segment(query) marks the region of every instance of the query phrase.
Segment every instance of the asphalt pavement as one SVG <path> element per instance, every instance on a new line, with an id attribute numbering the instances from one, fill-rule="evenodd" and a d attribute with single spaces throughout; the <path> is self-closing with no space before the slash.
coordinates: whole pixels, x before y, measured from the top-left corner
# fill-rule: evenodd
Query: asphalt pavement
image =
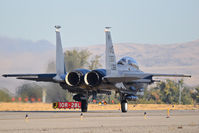
<path id="1" fill-rule="evenodd" d="M 85 133 L 113 133 L 111 132 L 118 133 L 120 132 L 125 133 L 179 133 L 199 133 L 199 110 L 171 110 L 169 116 L 167 110 L 161 111 L 156 111 L 150 110 L 152 111 L 130 111 L 126 113 L 122 113 L 119 111 L 90 111 L 86 113 L 83 113 L 76 111 L 75 112 L 71 111 L 56 112 L 48 111 L 16 112 L 0 112 L 0 132 L 8 133 L 10 132 L 14 133 L 23 132 L 33 133 L 38 132 L 57 132 L 78 133 L 76 132 Z"/>

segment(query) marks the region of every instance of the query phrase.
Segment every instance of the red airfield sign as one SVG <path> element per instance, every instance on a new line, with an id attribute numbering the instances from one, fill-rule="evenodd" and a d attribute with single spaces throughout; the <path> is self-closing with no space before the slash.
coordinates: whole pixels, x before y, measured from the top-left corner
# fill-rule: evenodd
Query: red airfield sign
<path id="1" fill-rule="evenodd" d="M 81 107 L 81 102 L 55 102 L 57 103 L 53 103 L 53 108 L 57 109 L 55 108 L 64 109 L 68 108 L 71 109 L 78 109 L 76 108 L 80 109 Z"/>

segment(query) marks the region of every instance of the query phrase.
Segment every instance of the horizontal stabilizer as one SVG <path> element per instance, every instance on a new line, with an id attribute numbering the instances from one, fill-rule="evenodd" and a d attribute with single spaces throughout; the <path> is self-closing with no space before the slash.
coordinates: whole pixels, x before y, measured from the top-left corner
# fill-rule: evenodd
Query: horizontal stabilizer
<path id="1" fill-rule="evenodd" d="M 38 81 L 49 82 L 57 82 L 53 79 L 56 75 L 56 73 L 50 73 L 48 74 L 5 74 L 1 76 L 6 77 L 16 77 L 18 79 L 31 80 L 36 81 L 40 82 Z"/>
<path id="2" fill-rule="evenodd" d="M 106 82 L 111 82 L 115 83 L 120 82 L 130 82 L 149 83 L 154 82 L 156 81 L 152 80 L 152 77 L 191 77 L 191 75 L 177 74 L 160 74 L 144 73 L 125 73 L 124 75 L 118 76 L 106 76 L 102 79 Z"/>
<path id="3" fill-rule="evenodd" d="M 152 74 L 153 77 L 191 77 L 191 75 L 177 74 Z"/>

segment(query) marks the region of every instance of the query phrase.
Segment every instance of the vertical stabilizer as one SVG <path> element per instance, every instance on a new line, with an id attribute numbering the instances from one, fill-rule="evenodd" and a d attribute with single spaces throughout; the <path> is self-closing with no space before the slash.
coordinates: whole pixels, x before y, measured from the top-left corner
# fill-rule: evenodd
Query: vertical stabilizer
<path id="1" fill-rule="evenodd" d="M 65 70 L 64 55 L 62 46 L 61 41 L 61 37 L 59 29 L 62 27 L 60 26 L 55 26 L 56 30 L 55 29 L 56 35 L 56 72 L 57 74 L 55 78 L 57 80 L 61 80 L 60 75 L 61 77 L 61 75 L 66 73 Z"/>
<path id="2" fill-rule="evenodd" d="M 106 75 L 109 76 L 117 75 L 118 74 L 116 62 L 116 59 L 113 46 L 111 37 L 110 28 L 112 27 L 105 27 L 106 43 Z"/>

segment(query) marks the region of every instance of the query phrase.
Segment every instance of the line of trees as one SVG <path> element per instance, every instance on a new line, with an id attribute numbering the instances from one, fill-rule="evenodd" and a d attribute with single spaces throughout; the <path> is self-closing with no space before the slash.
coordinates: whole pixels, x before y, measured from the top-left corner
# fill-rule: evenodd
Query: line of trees
<path id="1" fill-rule="evenodd" d="M 143 104 L 152 103 L 162 104 L 160 103 L 169 104 L 178 104 L 179 102 L 179 82 L 176 82 L 171 80 L 167 80 L 159 83 L 158 82 L 155 86 L 145 89 L 144 97 L 140 97 L 138 101 L 132 102 L 130 103 L 145 103 Z M 36 98 L 34 99 L 41 98 L 42 96 L 42 88 L 46 88 L 47 97 L 46 101 L 49 102 L 69 101 L 73 101 L 72 96 L 73 98 L 73 94 L 69 93 L 67 90 L 63 90 L 58 84 L 50 83 L 45 84 L 45 86 L 34 82 L 30 83 L 24 84 L 18 87 L 17 96 L 22 98 L 22 101 L 25 97 Z M 73 49 L 75 50 L 66 51 L 64 55 L 65 55 L 65 63 L 67 71 L 70 71 L 79 68 L 84 68 L 92 70 L 93 69 L 100 68 L 101 66 L 99 59 L 100 61 L 100 56 L 96 55 L 91 57 L 92 54 L 87 50 L 79 50 Z M 199 87 L 194 88 L 196 89 L 191 89 L 187 87 L 183 87 L 182 93 L 182 104 L 194 104 L 199 103 Z M 119 96 L 115 97 L 115 92 L 112 92 L 112 94 L 108 96 L 99 94 L 97 98 L 97 102 L 104 100 L 109 103 L 113 103 L 111 102 L 114 101 L 114 103 L 119 103 Z M 9 94 L 5 91 L 4 90 L 0 90 L 0 101 L 9 102 L 11 98 Z M 50 61 L 47 68 L 46 72 L 55 72 L 56 70 L 55 61 Z M 183 80 L 181 80 L 180 85 L 183 85 Z M 92 102 L 91 98 L 90 101 Z"/>
<path id="2" fill-rule="evenodd" d="M 133 101 L 129 103 L 136 104 L 179 104 L 179 86 L 177 82 L 171 80 L 167 80 L 157 84 L 155 87 L 150 87 L 146 89 L 145 90 L 144 96 L 139 98 L 137 101 Z M 63 101 L 61 102 L 69 101 L 73 101 L 72 98 L 72 94 L 67 91 L 62 89 L 62 88 L 55 84 L 50 84 L 45 87 L 50 87 L 48 88 L 47 89 L 47 102 L 52 102 Z M 17 95 L 17 97 L 21 97 L 22 98 L 22 102 L 25 102 L 24 98 L 29 98 L 29 102 L 31 97 L 32 98 L 36 99 L 40 98 L 41 100 L 42 94 L 42 88 L 38 85 L 34 83 L 30 83 L 28 84 L 24 84 L 18 88 Z M 199 87 L 197 87 L 193 89 L 191 89 L 187 87 L 183 87 L 183 89 L 181 93 L 182 94 L 181 103 L 184 104 L 199 104 Z M 115 92 L 111 92 L 113 93 L 110 95 L 105 95 L 99 94 L 96 100 L 98 102 L 102 101 L 103 100 L 107 102 L 108 103 L 112 103 L 114 100 L 114 103 L 119 103 L 119 97 L 115 96 Z M 0 92 L 0 102 L 11 102 L 12 97 L 6 89 L 1 89 Z M 89 101 L 92 102 L 92 98 L 90 98 Z"/>
<path id="3" fill-rule="evenodd" d="M 194 104 L 199 103 L 199 87 L 193 88 L 195 89 L 184 86 L 183 84 L 183 80 L 180 81 L 180 83 L 172 80 L 167 79 L 166 81 L 162 81 L 153 87 L 149 87 L 149 88 L 145 90 L 144 96 L 137 101 L 132 103 L 147 103 L 164 104 L 179 104 L 180 85 L 181 86 L 183 86 L 182 89 L 181 94 L 181 103 L 184 104 Z"/>

